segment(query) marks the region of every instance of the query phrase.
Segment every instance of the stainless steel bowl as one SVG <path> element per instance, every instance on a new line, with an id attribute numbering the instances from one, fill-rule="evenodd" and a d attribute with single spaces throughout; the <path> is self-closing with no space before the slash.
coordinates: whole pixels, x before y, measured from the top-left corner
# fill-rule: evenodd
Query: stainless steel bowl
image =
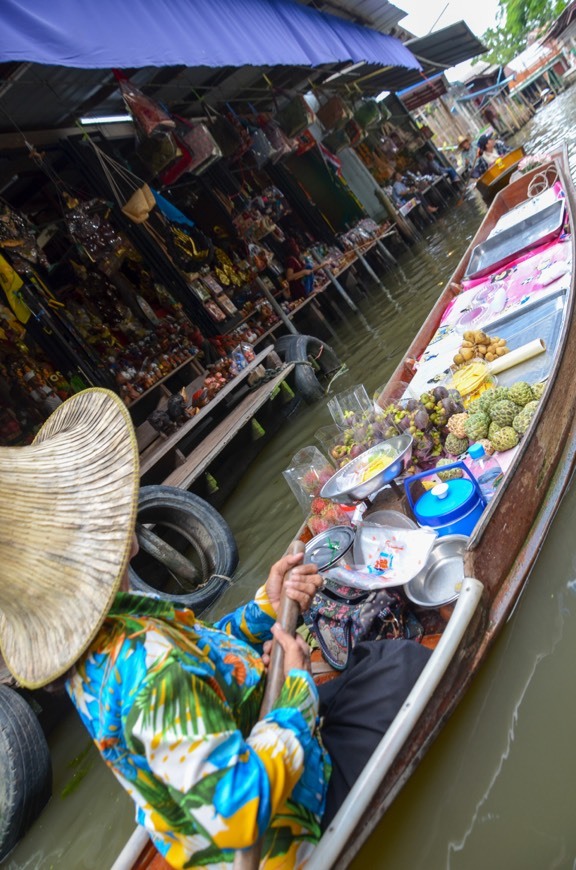
<path id="1" fill-rule="evenodd" d="M 333 500 L 338 503 L 352 505 L 370 497 L 399 476 L 406 468 L 411 458 L 413 441 L 412 436 L 404 434 L 379 443 L 352 460 L 334 474 L 323 487 L 320 493 L 321 497 Z M 393 462 L 384 469 L 369 479 L 360 483 L 348 483 L 352 475 L 370 459 L 371 455 L 388 450 L 394 457 Z"/>
<path id="2" fill-rule="evenodd" d="M 404 591 L 409 599 L 416 604 L 426 607 L 438 607 L 451 602 L 457 600 L 464 577 L 464 552 L 469 538 L 464 535 L 448 535 L 437 538 L 425 566 L 415 577 L 404 586 Z"/>

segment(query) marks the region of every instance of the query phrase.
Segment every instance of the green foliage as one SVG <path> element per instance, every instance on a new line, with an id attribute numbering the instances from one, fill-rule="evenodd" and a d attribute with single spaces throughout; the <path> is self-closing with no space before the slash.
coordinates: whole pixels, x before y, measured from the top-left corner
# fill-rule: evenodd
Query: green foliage
<path id="1" fill-rule="evenodd" d="M 529 36 L 546 28 L 566 7 L 568 0 L 500 0 L 499 6 L 496 18 L 496 26 L 487 30 L 482 37 L 482 41 L 488 49 L 487 53 L 478 57 L 475 62 L 504 65 L 525 48 L 528 42 Z"/>

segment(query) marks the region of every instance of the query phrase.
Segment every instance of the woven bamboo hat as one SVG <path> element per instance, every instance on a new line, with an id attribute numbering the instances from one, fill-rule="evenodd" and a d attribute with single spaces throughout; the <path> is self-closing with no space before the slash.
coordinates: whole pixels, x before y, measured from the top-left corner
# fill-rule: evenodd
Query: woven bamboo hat
<path id="1" fill-rule="evenodd" d="M 89 646 L 108 612 L 128 563 L 136 515 L 139 483 L 137 445 L 130 417 L 122 401 L 111 391 L 95 388 L 76 394 L 54 411 L 29 447 L 0 447 L 0 651 L 9 670 L 24 687 L 39 688 L 65 673 Z"/>

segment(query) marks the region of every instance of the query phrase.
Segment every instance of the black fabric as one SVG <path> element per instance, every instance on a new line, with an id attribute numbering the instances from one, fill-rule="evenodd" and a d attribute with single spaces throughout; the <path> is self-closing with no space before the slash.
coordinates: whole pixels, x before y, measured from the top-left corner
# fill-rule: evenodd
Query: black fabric
<path id="1" fill-rule="evenodd" d="M 331 757 L 333 769 L 328 789 L 326 809 L 322 821 L 323 829 L 327 827 L 348 794 L 378 744 L 398 712 L 429 658 L 432 651 L 411 640 L 395 639 L 359 643 L 353 650 L 350 663 L 342 675 L 318 687 L 320 698 L 320 716 L 324 719 L 321 730 L 322 739 Z"/>

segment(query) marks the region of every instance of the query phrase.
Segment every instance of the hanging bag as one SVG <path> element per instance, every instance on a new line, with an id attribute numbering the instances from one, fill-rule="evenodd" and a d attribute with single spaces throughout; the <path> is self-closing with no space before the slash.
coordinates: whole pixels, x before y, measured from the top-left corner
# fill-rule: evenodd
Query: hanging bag
<path id="1" fill-rule="evenodd" d="M 419 622 L 407 608 L 405 600 L 397 592 L 384 590 L 364 591 L 343 586 L 327 580 L 324 586 L 315 596 L 310 609 L 303 614 L 304 621 L 318 643 L 324 657 L 335 670 L 343 670 L 347 665 L 353 649 L 358 642 L 385 639 L 408 638 L 420 639 L 424 631 Z"/>
<path id="2" fill-rule="evenodd" d="M 279 124 L 287 136 L 291 138 L 298 136 L 310 127 L 314 122 L 316 117 L 311 107 L 302 95 L 296 95 L 277 112 L 276 119 Z"/>
<path id="3" fill-rule="evenodd" d="M 352 119 L 353 113 L 347 103 L 339 95 L 334 95 L 327 100 L 320 108 L 317 112 L 317 117 L 326 130 L 330 130 L 335 131 L 343 128 L 348 121 Z"/>

